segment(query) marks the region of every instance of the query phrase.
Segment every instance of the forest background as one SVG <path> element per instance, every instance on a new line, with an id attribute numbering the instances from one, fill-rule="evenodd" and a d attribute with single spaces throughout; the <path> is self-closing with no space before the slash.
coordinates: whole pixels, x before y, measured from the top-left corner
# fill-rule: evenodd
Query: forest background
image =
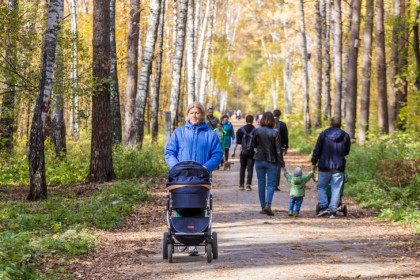
<path id="1" fill-rule="evenodd" d="M 419 0 L 335 1 L 321 0 L 304 1 L 178 0 L 121 1 L 115 0 L 32 0 L 26 1 L 0 0 L 0 106 L 0 186 L 1 208 L 0 275 L 7 279 L 16 275 L 35 275 L 34 259 L 40 256 L 81 254 L 93 248 L 92 236 L 97 228 L 109 229 L 115 226 L 142 201 L 150 199 L 145 191 L 156 181 L 147 179 L 167 171 L 163 158 L 165 110 L 171 113 L 171 130 L 182 124 L 185 107 L 194 100 L 216 109 L 216 116 L 236 109 L 253 114 L 280 108 L 289 127 L 292 147 L 310 154 L 319 132 L 326 128 L 332 116 L 342 116 L 344 128 L 354 140 L 347 170 L 350 179 L 346 193 L 376 210 L 379 216 L 405 222 L 419 232 L 420 205 L 419 150 L 420 116 L 420 58 L 418 26 Z M 88 186 L 84 182 L 96 183 L 113 180 L 113 187 L 96 187 L 82 199 L 76 199 Z M 75 230 L 74 234 L 56 239 L 69 230 Z M 104 214 L 92 216 L 97 210 Z M 124 207 L 114 201 L 124 201 Z"/>

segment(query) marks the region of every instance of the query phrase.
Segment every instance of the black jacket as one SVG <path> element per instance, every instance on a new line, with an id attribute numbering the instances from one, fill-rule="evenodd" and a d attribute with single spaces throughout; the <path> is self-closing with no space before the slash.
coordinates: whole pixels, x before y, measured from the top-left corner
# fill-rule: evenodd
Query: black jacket
<path id="1" fill-rule="evenodd" d="M 349 154 L 351 144 L 349 135 L 344 131 L 339 128 L 335 127 L 330 127 L 322 132 L 319 136 L 315 147 L 313 153 L 311 161 L 314 166 L 318 163 L 318 169 L 325 172 L 332 171 L 337 171 L 344 172 L 346 163 L 345 156 Z"/>
<path id="2" fill-rule="evenodd" d="M 279 131 L 281 142 L 281 146 L 282 148 L 287 150 L 288 148 L 288 143 L 289 141 L 288 136 L 288 132 L 287 125 L 283 122 L 281 121 L 277 118 L 275 118 L 276 124 L 275 130 Z"/>
<path id="3" fill-rule="evenodd" d="M 253 145 L 256 150 L 254 157 L 255 160 L 271 162 L 272 163 L 278 163 L 281 167 L 285 167 L 285 162 L 284 164 L 281 148 L 281 142 L 279 134 L 277 130 L 267 127 L 258 127 L 254 132 L 253 141 Z"/>

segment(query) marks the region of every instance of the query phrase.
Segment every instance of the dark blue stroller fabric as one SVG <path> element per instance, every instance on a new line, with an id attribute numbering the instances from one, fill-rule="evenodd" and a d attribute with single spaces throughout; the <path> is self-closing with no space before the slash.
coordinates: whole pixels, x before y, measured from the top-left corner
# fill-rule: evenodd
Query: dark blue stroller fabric
<path id="1" fill-rule="evenodd" d="M 173 217 L 171 220 L 172 227 L 175 232 L 190 233 L 206 232 L 208 229 L 210 220 L 208 217 L 200 218 L 189 218 L 185 217 L 181 218 L 177 218 Z M 181 243 L 187 246 L 197 246 L 205 240 L 206 236 L 204 235 L 176 235 L 175 238 Z"/>
<path id="2" fill-rule="evenodd" d="M 171 193 L 172 203 L 173 209 L 188 208 L 194 208 L 205 209 L 207 205 L 207 200 L 211 184 L 210 173 L 204 166 L 197 162 L 193 161 L 184 161 L 176 164 L 168 173 L 168 181 L 167 186 Z"/>

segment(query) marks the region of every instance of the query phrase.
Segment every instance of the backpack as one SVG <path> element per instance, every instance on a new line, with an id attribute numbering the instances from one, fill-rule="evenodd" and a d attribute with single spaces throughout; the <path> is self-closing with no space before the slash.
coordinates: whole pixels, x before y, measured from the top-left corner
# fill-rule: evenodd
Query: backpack
<path id="1" fill-rule="evenodd" d="M 241 145 L 242 145 L 241 154 L 244 155 L 250 156 L 254 154 L 254 149 L 252 146 L 252 142 L 253 134 L 255 130 L 255 128 L 254 127 L 250 133 L 247 133 L 245 129 L 242 127 L 241 129 L 243 132 L 242 140 Z"/>

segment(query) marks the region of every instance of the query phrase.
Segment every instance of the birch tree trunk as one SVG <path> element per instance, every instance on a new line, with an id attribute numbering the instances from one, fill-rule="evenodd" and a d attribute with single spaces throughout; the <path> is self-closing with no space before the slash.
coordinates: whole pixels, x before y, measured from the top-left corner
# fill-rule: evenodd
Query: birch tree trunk
<path id="1" fill-rule="evenodd" d="M 323 45 L 323 61 L 324 81 L 323 94 L 324 106 L 323 111 L 324 119 L 331 119 L 331 93 L 330 95 L 331 89 L 331 69 L 330 46 L 330 27 L 331 17 L 330 19 L 331 11 L 331 6 L 329 0 L 324 1 L 324 13 L 323 20 L 324 18 L 323 40 L 324 44 Z"/>
<path id="2" fill-rule="evenodd" d="M 382 133 L 388 133 L 388 123 L 387 88 L 386 65 L 385 40 L 384 19 L 384 4 L 383 0 L 377 0 L 375 8 L 375 29 L 377 61 L 377 65 L 378 99 L 378 124 L 379 128 Z"/>
<path id="3" fill-rule="evenodd" d="M 304 7 L 303 0 L 299 0 L 300 6 L 300 13 L 301 25 L 302 47 L 303 68 L 304 76 L 304 83 L 303 87 L 304 91 L 304 116 L 305 134 L 310 134 L 311 124 L 309 114 L 309 90 L 308 79 L 309 81 L 308 72 L 308 58 L 307 47 L 305 25 L 304 11 Z"/>
<path id="4" fill-rule="evenodd" d="M 93 74 L 95 81 L 92 100 L 92 126 L 91 147 L 90 168 L 87 180 L 89 182 L 99 182 L 110 181 L 116 178 L 113 168 L 112 149 L 112 130 L 111 117 L 110 94 L 110 84 L 109 80 L 110 76 L 111 61 L 109 55 L 111 50 L 110 41 L 110 0 L 93 0 L 93 41 L 92 39 L 93 50 L 92 62 Z"/>
<path id="5" fill-rule="evenodd" d="M 350 21 L 346 26 L 346 30 L 344 33 L 345 36 L 344 39 L 343 64 L 342 86 L 341 97 L 341 117 L 344 118 L 345 116 L 346 110 L 345 101 L 346 103 L 347 87 L 348 77 L 349 67 L 348 69 L 349 63 L 349 54 L 351 46 L 350 44 L 351 26 L 352 7 L 348 8 L 347 20 Z"/>
<path id="6" fill-rule="evenodd" d="M 358 139 L 360 144 L 363 145 L 366 139 L 366 133 L 369 127 L 369 117 L 370 95 L 371 64 L 372 46 L 373 15 L 373 0 L 366 0 L 365 26 L 364 35 L 364 43 L 362 69 L 362 84 L 360 106 L 360 119 Z"/>
<path id="7" fill-rule="evenodd" d="M 290 116 L 291 112 L 291 104 L 292 100 L 291 93 L 291 62 L 290 53 L 289 53 L 287 58 L 286 59 L 283 69 L 284 93 L 285 107 L 285 114 Z"/>
<path id="8" fill-rule="evenodd" d="M 16 93 L 15 88 L 15 75 L 11 71 L 5 74 L 5 86 L 1 105 L 0 120 L 0 150 L 4 149 L 10 152 L 13 148 L 13 135 L 15 128 L 15 97 Z M 5 60 L 12 65 L 16 65 L 16 43 L 13 34 L 16 34 L 16 27 L 13 19 L 17 17 L 18 5 L 17 0 L 8 0 L 8 8 L 10 12 L 9 17 L 10 15 L 9 23 L 7 26 L 8 39 L 7 46 L 5 53 Z"/>
<path id="9" fill-rule="evenodd" d="M 173 27 L 172 38 L 173 48 L 175 48 L 176 41 L 177 35 L 177 24 L 176 24 L 178 21 L 178 1 L 180 0 L 173 0 L 173 7 L 172 11 L 173 17 Z"/>
<path id="10" fill-rule="evenodd" d="M 153 114 L 152 119 L 152 141 L 155 142 L 157 141 L 158 131 L 159 128 L 158 123 L 159 110 L 160 88 L 160 84 L 162 73 L 163 46 L 164 32 L 165 7 L 165 0 L 161 0 L 161 10 L 159 18 L 158 41 L 159 39 L 157 56 L 156 69 L 155 86 L 154 95 L 152 95 L 152 110 Z"/>
<path id="11" fill-rule="evenodd" d="M 416 86 L 417 91 L 420 91 L 420 47 L 419 30 L 418 19 L 419 21 L 420 4 L 419 0 L 418 2 L 417 0 L 415 7 L 414 15 L 413 30 L 413 49 L 416 61 L 416 66 L 417 70 L 416 77 L 414 85 Z"/>
<path id="12" fill-rule="evenodd" d="M 323 19 L 321 13 L 321 5 L 323 1 L 318 0 L 315 2 L 316 14 L 316 32 L 317 36 L 316 51 L 316 60 L 317 58 L 316 67 L 316 73 L 315 96 L 315 105 L 314 124 L 315 128 L 321 128 L 321 112 L 322 100 L 321 102 L 322 96 L 322 56 L 323 36 L 322 27 L 323 23 Z"/>
<path id="13" fill-rule="evenodd" d="M 160 11 L 161 0 L 150 0 L 150 15 L 148 23 L 148 27 L 141 68 L 138 83 L 138 89 L 130 133 L 129 142 L 130 147 L 135 147 L 138 142 L 141 148 L 143 143 L 144 133 L 145 113 L 145 109 L 147 101 L 147 96 L 149 88 L 149 82 L 153 61 L 156 42 Z"/>
<path id="14" fill-rule="evenodd" d="M 187 31 L 187 66 L 188 74 L 187 72 L 188 80 L 188 84 L 187 88 L 188 92 L 187 94 L 188 100 L 188 105 L 195 101 L 195 85 L 196 81 L 195 76 L 194 61 L 195 51 L 195 47 L 194 40 L 195 42 L 194 25 L 194 0 L 188 0 L 188 8 Z"/>
<path id="15" fill-rule="evenodd" d="M 120 104 L 119 86 L 118 79 L 118 74 L 117 70 L 118 66 L 117 57 L 117 53 L 115 34 L 115 6 L 116 0 L 110 0 L 110 40 L 111 50 L 110 54 L 111 62 L 111 70 L 110 68 L 111 76 L 111 82 L 110 86 L 111 94 L 111 108 L 112 130 L 112 143 L 121 143 L 122 139 L 122 134 Z"/>
<path id="16" fill-rule="evenodd" d="M 334 117 L 339 118 L 341 117 L 341 103 L 342 81 L 342 29 L 341 4 L 341 0 L 334 0 L 333 16 L 334 26 L 334 38 L 333 42 L 334 46 L 334 80 Z"/>
<path id="17" fill-rule="evenodd" d="M 202 71 L 200 79 L 200 88 L 199 90 L 200 94 L 200 98 L 199 102 L 204 105 L 205 104 L 206 90 L 205 91 L 208 79 L 207 81 L 208 76 L 207 76 L 209 64 L 209 58 L 210 46 L 212 42 L 212 38 L 211 40 L 213 29 L 213 20 L 215 15 L 213 14 L 212 14 L 209 19 L 209 24 L 207 29 L 206 40 L 206 44 L 204 49 L 203 64 Z M 213 2 L 212 0 L 209 0 L 207 5 L 211 5 L 213 10 L 214 9 Z"/>
<path id="18" fill-rule="evenodd" d="M 348 80 L 346 102 L 346 127 L 345 129 L 351 138 L 355 138 L 356 111 L 357 93 L 357 63 L 359 43 L 360 12 L 361 10 L 360 0 L 353 0 L 352 11 L 352 15 L 351 32 L 349 53 L 348 76 Z"/>
<path id="19" fill-rule="evenodd" d="M 406 5 L 405 0 L 394 0 L 393 29 L 391 55 L 391 63 L 390 72 L 391 84 L 390 88 L 388 114 L 389 120 L 389 131 L 394 131 L 396 127 L 400 131 L 403 127 L 403 123 L 399 117 L 401 109 L 407 101 L 407 81 L 405 73 L 405 68 L 407 64 L 407 35 L 409 31 L 407 30 L 405 22 L 406 11 Z"/>
<path id="20" fill-rule="evenodd" d="M 130 136 L 130 132 L 132 120 L 133 111 L 136 97 L 137 90 L 138 68 L 138 64 L 139 34 L 140 8 L 139 0 L 130 0 L 130 13 L 128 29 L 127 50 L 127 58 L 126 91 L 125 109 L 124 116 L 124 132 L 123 141 L 124 145 L 128 145 L 128 140 Z"/>
<path id="21" fill-rule="evenodd" d="M 63 32 L 59 31 L 57 36 L 58 36 L 57 56 L 56 61 L 56 67 L 54 75 L 55 82 L 53 86 L 53 109 L 51 119 L 50 137 L 55 149 L 56 156 L 60 158 L 64 157 L 66 153 L 66 133 L 64 117 L 64 112 L 63 83 L 65 75 L 64 73 L 63 56 L 63 42 L 62 38 L 63 36 Z M 59 19 L 60 23 L 63 19 L 62 17 Z"/>
<path id="22" fill-rule="evenodd" d="M 194 19 L 194 46 L 198 45 L 197 44 L 198 35 L 198 28 L 200 24 L 201 15 L 202 1 L 203 0 L 196 0 L 195 14 Z"/>
<path id="23" fill-rule="evenodd" d="M 172 126 L 172 132 L 178 125 L 178 108 L 180 92 L 181 76 L 181 71 L 183 58 L 185 37 L 185 33 L 187 16 L 188 0 L 180 0 L 179 17 L 176 26 L 176 37 L 174 53 L 172 60 L 172 67 L 173 65 L 172 74 L 172 80 L 170 102 L 170 106 Z"/>
<path id="24" fill-rule="evenodd" d="M 200 81 L 201 79 L 202 59 L 202 55 L 203 47 L 205 36 L 207 25 L 208 18 L 209 16 L 210 0 L 207 0 L 206 5 L 206 9 L 202 26 L 200 26 L 200 36 L 197 43 L 197 48 L 195 64 L 195 77 L 196 81 Z M 195 93 L 196 95 L 196 100 L 201 100 L 199 88 L 199 83 L 196 83 Z"/>
<path id="25" fill-rule="evenodd" d="M 49 109 L 49 105 L 52 87 L 52 82 L 55 59 L 57 39 L 57 34 L 59 27 L 59 19 L 62 18 L 63 10 L 63 0 L 51 0 L 49 4 L 47 24 L 43 45 L 42 68 L 41 76 L 39 86 L 39 93 L 36 102 L 31 128 L 29 144 L 29 165 L 30 187 L 30 191 L 27 199 L 32 201 L 47 198 L 47 189 L 45 173 L 45 164 L 44 143 L 45 139 L 44 132 L 45 117 Z"/>
<path id="26" fill-rule="evenodd" d="M 75 141 L 79 141 L 80 127 L 79 101 L 78 82 L 78 48 L 77 44 L 78 36 L 77 13 L 77 5 L 76 0 L 70 0 L 71 26 L 72 41 L 71 44 L 71 77 L 72 89 L 71 100 L 70 125 L 70 133 Z"/>

